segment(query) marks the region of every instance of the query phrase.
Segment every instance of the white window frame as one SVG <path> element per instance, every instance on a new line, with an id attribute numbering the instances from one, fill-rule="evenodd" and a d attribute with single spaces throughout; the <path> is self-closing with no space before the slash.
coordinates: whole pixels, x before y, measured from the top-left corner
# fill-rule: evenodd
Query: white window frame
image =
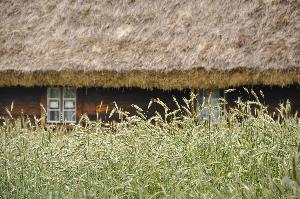
<path id="1" fill-rule="evenodd" d="M 77 98 L 77 92 L 75 88 L 75 97 L 71 98 L 65 98 L 65 90 L 70 88 L 53 87 L 49 87 L 48 89 L 47 87 L 47 123 L 76 123 L 76 117 L 77 101 L 76 96 Z M 75 120 L 66 120 L 64 119 L 64 115 L 65 111 L 70 111 L 74 112 L 75 116 Z M 58 111 L 59 113 L 59 120 L 50 120 L 50 111 Z M 50 93 L 51 89 L 59 89 L 59 97 L 57 98 L 50 97 Z M 74 108 L 70 109 L 66 109 L 65 106 L 65 101 L 74 101 Z M 58 100 L 59 106 L 59 108 L 50 108 L 50 101 L 52 100 Z"/>

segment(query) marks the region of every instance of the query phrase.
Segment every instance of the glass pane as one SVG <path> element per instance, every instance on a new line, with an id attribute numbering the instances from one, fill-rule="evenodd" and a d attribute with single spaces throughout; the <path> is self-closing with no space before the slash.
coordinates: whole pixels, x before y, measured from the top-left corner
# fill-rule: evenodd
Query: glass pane
<path id="1" fill-rule="evenodd" d="M 64 109 L 75 109 L 75 100 L 65 100 L 64 103 Z"/>
<path id="2" fill-rule="evenodd" d="M 60 121 L 59 117 L 60 119 L 60 115 L 59 111 L 49 111 L 49 116 L 48 121 L 52 121 L 59 122 Z"/>
<path id="3" fill-rule="evenodd" d="M 72 88 L 65 88 L 64 91 L 64 98 L 76 98 L 76 89 Z"/>
<path id="4" fill-rule="evenodd" d="M 58 88 L 48 88 L 49 96 L 47 97 L 54 98 L 60 98 L 60 89 Z"/>
<path id="5" fill-rule="evenodd" d="M 76 120 L 76 116 L 75 111 L 64 111 L 64 121 L 67 122 L 75 122 Z"/>
<path id="6" fill-rule="evenodd" d="M 59 109 L 60 105 L 59 104 L 59 100 L 49 100 L 49 104 L 48 107 L 52 109 Z"/>
<path id="7" fill-rule="evenodd" d="M 220 95 L 219 90 L 201 90 L 203 91 L 199 91 L 199 94 L 197 98 L 197 111 L 199 115 L 200 119 L 206 120 L 210 120 L 212 123 L 216 123 L 218 122 L 218 118 L 220 114 L 220 106 L 219 101 Z M 203 104 L 203 108 L 202 106 Z"/>

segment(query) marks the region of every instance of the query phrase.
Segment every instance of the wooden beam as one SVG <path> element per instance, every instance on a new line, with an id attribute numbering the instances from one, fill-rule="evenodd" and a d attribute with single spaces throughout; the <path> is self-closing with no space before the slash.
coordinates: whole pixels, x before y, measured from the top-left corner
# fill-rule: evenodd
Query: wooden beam
<path id="1" fill-rule="evenodd" d="M 45 90 L 44 89 L 41 95 L 40 104 L 41 113 L 40 111 L 41 115 L 40 113 L 41 117 L 41 126 L 44 127 L 45 127 L 46 123 L 47 107 L 47 91 Z"/>
<path id="2" fill-rule="evenodd" d="M 77 123 L 79 122 L 83 114 L 82 107 L 83 104 L 82 99 L 82 94 L 79 89 L 76 89 L 76 119 Z"/>

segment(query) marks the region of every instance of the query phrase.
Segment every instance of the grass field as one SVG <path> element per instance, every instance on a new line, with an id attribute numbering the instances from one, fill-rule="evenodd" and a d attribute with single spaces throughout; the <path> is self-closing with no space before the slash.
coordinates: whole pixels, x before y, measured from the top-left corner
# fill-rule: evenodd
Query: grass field
<path id="1" fill-rule="evenodd" d="M 275 120 L 268 115 L 265 107 L 257 101 L 244 103 L 239 101 L 236 109 L 222 115 L 217 125 L 211 125 L 206 122 L 196 122 L 189 111 L 189 107 L 178 107 L 177 111 L 170 113 L 167 107 L 163 103 L 158 101 L 166 109 L 167 117 L 158 115 L 149 119 L 144 118 L 143 111 L 136 107 L 139 116 L 127 117 L 125 112 L 115 111 L 123 116 L 124 120 L 112 128 L 105 127 L 100 122 L 89 122 L 84 126 L 75 126 L 72 130 L 67 132 L 63 127 L 59 128 L 50 127 L 44 128 L 18 120 L 14 122 L 8 118 L 0 128 L 0 198 L 290 198 L 299 198 L 299 187 L 300 175 L 299 171 L 300 127 L 299 118 L 289 115 L 289 104 L 280 107 L 280 116 Z M 249 114 L 250 108 L 253 104 L 257 107 L 254 114 Z M 177 117 L 177 112 L 181 112 L 184 116 Z"/>

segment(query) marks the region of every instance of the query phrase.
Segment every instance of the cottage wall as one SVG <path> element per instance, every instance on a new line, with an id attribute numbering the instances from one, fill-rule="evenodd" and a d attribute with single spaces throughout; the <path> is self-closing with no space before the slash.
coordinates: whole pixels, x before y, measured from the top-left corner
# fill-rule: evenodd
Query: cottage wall
<path id="1" fill-rule="evenodd" d="M 171 110 L 176 108 L 176 104 L 173 100 L 173 96 L 177 98 L 180 104 L 184 104 L 183 99 L 184 97 L 188 98 L 190 95 L 190 90 L 177 91 L 179 90 L 165 91 L 159 90 L 157 89 L 149 90 L 133 88 L 109 89 L 101 88 L 79 88 L 77 91 L 77 122 L 83 114 L 87 114 L 90 119 L 93 120 L 97 119 L 97 114 L 99 119 L 106 121 L 119 118 L 116 114 L 111 118 L 108 116 L 115 106 L 114 101 L 121 110 L 128 111 L 132 116 L 136 112 L 132 105 L 134 104 L 145 110 L 146 116 L 149 117 L 153 115 L 157 111 L 163 114 L 165 110 L 159 105 L 154 103 L 148 110 L 148 105 L 151 99 L 160 98 Z M 0 116 L 8 116 L 6 108 L 10 110 L 13 102 L 13 108 L 11 112 L 14 117 L 19 117 L 22 113 L 31 117 L 35 116 L 39 117 L 44 114 L 45 114 L 40 104 L 45 108 L 47 107 L 47 95 L 46 97 L 47 87 L 0 87 Z"/>
<path id="2" fill-rule="evenodd" d="M 86 113 L 91 120 L 99 119 L 106 121 L 119 118 L 116 114 L 112 118 L 108 118 L 110 113 L 114 107 L 114 101 L 120 109 L 127 111 L 132 115 L 136 113 L 135 109 L 130 105 L 134 104 L 143 109 L 148 117 L 153 116 L 156 110 L 162 114 L 165 112 L 160 105 L 154 103 L 149 110 L 148 105 L 151 99 L 160 98 L 172 110 L 176 109 L 176 104 L 173 100 L 173 96 L 177 98 L 180 105 L 184 104 L 182 98 L 190 98 L 190 90 L 186 90 L 180 91 L 176 90 L 168 91 L 163 91 L 158 89 L 148 90 L 136 88 L 106 89 L 108 88 L 79 88 L 77 91 L 77 122 L 81 116 Z M 0 87 L 0 116 L 8 116 L 6 109 L 10 110 L 12 108 L 11 112 L 14 117 L 19 117 L 22 113 L 31 117 L 35 116 L 40 117 L 44 112 L 40 105 L 41 103 L 46 109 L 47 105 L 46 93 L 47 89 L 46 87 Z M 259 94 L 260 90 L 264 93 L 264 98 L 260 97 L 260 101 L 269 107 L 270 113 L 274 112 L 278 106 L 278 104 L 284 102 L 288 99 L 290 100 L 292 107 L 292 112 L 300 111 L 300 88 L 296 85 L 286 87 L 275 87 L 260 86 L 248 87 L 249 90 L 252 89 Z M 250 97 L 242 87 L 238 87 L 232 92 L 225 94 L 226 99 L 229 103 L 228 108 L 235 106 L 235 102 L 239 97 L 245 100 L 254 99 L 254 97 Z"/>
<path id="3" fill-rule="evenodd" d="M 22 114 L 32 116 L 36 116 L 40 117 L 41 113 L 40 103 L 41 101 L 41 97 L 45 94 L 46 90 L 46 88 L 38 87 L 24 88 L 26 87 L 0 87 L 0 115 L 3 116 L 8 116 L 8 114 L 6 110 L 6 108 L 10 111 L 13 116 L 17 117 L 21 115 Z"/>
<path id="4" fill-rule="evenodd" d="M 246 87 L 250 93 L 249 95 L 246 90 L 245 92 L 245 87 L 240 87 L 234 88 L 235 90 L 226 94 L 225 97 L 229 104 L 228 104 L 227 108 L 232 107 L 236 105 L 235 101 L 239 98 L 243 100 L 256 100 L 251 91 L 252 90 L 256 93 L 261 103 L 262 103 L 267 106 L 268 106 L 268 111 L 272 114 L 278 110 L 276 110 L 278 107 L 279 103 L 284 103 L 288 100 L 290 101 L 292 109 L 291 111 L 293 114 L 300 111 L 300 87 L 297 85 L 293 85 L 285 87 L 275 86 L 250 86 Z M 263 96 L 259 93 L 263 92 Z"/>
<path id="5" fill-rule="evenodd" d="M 178 101 L 182 106 L 184 103 L 182 98 L 189 98 L 190 94 L 190 90 L 179 91 L 175 90 L 169 91 L 164 91 L 156 89 L 152 90 L 147 90 L 135 88 L 112 89 L 94 88 L 87 89 L 78 89 L 78 100 L 82 102 L 78 109 L 79 114 L 85 113 L 93 120 L 97 118 L 97 110 L 98 112 L 98 117 L 106 121 L 110 119 L 109 115 L 115 106 L 114 102 L 116 102 L 117 106 L 121 109 L 128 112 L 132 115 L 136 113 L 136 109 L 131 105 L 134 104 L 138 106 L 145 111 L 146 116 L 149 117 L 155 114 L 155 110 L 163 114 L 164 112 L 163 107 L 155 103 L 154 102 L 148 110 L 148 105 L 151 99 L 160 98 L 171 110 L 176 108 L 176 104 L 173 100 L 173 96 L 178 99 Z M 112 119 L 118 119 L 116 114 Z"/>

